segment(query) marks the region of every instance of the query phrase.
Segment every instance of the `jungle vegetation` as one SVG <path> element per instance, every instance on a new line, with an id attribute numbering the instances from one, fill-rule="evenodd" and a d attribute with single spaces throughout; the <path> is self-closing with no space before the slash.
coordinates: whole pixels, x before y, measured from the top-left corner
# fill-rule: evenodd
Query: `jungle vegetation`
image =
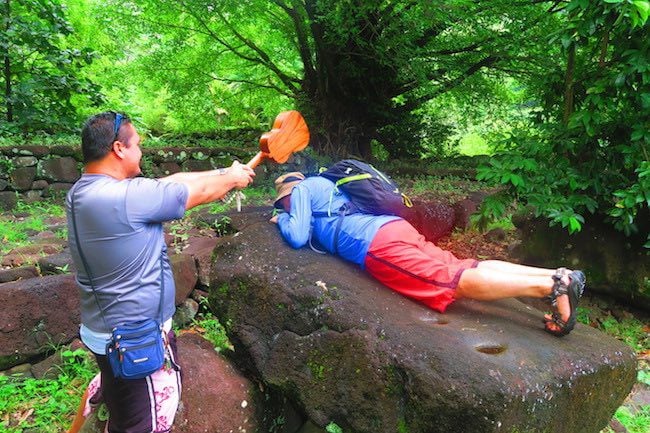
<path id="1" fill-rule="evenodd" d="M 312 151 L 332 157 L 354 156 L 366 159 L 437 158 L 453 155 L 471 141 L 492 157 L 479 170 L 479 179 L 504 185 L 502 193 L 490 199 L 482 209 L 483 219 L 499 217 L 514 200 L 574 232 L 590 217 L 605 219 L 627 235 L 639 232 L 647 248 L 650 194 L 650 43 L 648 19 L 649 0 L 442 0 L 242 0 L 237 2 L 213 0 L 0 0 L 0 88 L 0 143 L 33 142 L 34 137 L 56 137 L 77 132 L 86 116 L 106 108 L 128 112 L 151 137 L 204 133 L 222 129 L 248 127 L 266 129 L 274 115 L 285 109 L 300 109 L 312 128 Z"/>

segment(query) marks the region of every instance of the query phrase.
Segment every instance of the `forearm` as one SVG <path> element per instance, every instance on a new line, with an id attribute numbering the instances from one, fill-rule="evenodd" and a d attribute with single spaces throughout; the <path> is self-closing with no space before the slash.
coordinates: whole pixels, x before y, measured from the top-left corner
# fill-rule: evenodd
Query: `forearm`
<path id="1" fill-rule="evenodd" d="M 238 186 L 235 179 L 230 173 L 219 174 L 215 174 L 216 170 L 204 172 L 184 173 L 190 176 L 171 176 L 165 180 L 185 184 L 188 189 L 188 197 L 186 205 L 186 210 L 202 204 L 208 203 L 222 198 L 232 189 Z"/>
<path id="2" fill-rule="evenodd" d="M 205 176 L 222 175 L 227 172 L 227 168 L 220 168 L 218 169 L 205 171 L 193 172 L 180 172 L 158 179 L 158 180 L 162 181 L 183 183 L 188 181 L 192 181 L 201 177 Z"/>
<path id="3" fill-rule="evenodd" d="M 290 214 L 284 213 L 278 216 L 277 222 L 281 235 L 290 246 L 297 249 L 305 245 L 309 239 L 309 225 L 306 226 L 300 223 L 296 218 L 292 218 Z"/>
<path id="4" fill-rule="evenodd" d="M 229 168 L 198 172 L 178 173 L 158 180 L 165 182 L 174 182 L 184 184 L 188 189 L 188 196 L 186 206 L 186 210 L 201 204 L 207 203 L 224 197 L 227 192 L 234 188 L 240 189 L 246 187 L 252 182 L 255 175 L 254 170 L 236 161 Z"/>

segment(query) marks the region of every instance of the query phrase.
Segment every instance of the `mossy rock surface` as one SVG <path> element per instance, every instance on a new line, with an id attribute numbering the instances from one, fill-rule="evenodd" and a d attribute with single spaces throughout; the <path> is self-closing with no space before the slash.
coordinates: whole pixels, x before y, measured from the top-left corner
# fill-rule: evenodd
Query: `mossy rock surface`
<path id="1" fill-rule="evenodd" d="M 210 304 L 226 327 L 235 349 L 237 363 L 263 384 L 281 391 L 316 424 L 324 427 L 333 421 L 347 433 L 444 432 L 598 432 L 607 424 L 636 381 L 636 358 L 630 347 L 592 328 L 580 325 L 568 336 L 560 339 L 543 332 L 542 312 L 515 300 L 486 303 L 458 300 L 443 316 L 399 295 L 370 279 L 363 271 L 330 255 L 320 255 L 306 248 L 294 251 L 283 242 L 276 227 L 269 223 L 271 208 L 231 214 L 235 235 L 222 238 L 215 248 L 211 277 Z"/>

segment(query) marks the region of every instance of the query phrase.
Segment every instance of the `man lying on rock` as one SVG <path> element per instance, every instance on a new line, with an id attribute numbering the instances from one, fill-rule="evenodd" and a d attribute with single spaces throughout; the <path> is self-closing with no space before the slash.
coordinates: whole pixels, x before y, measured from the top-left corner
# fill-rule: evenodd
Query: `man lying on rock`
<path id="1" fill-rule="evenodd" d="M 337 210 L 350 201 L 345 193 L 336 189 L 333 182 L 321 176 L 305 177 L 301 172 L 292 172 L 276 178 L 275 185 L 277 196 L 274 207 L 285 210 L 269 220 L 277 224 L 284 239 L 294 248 L 301 248 L 313 239 L 329 252 L 359 265 L 384 285 L 441 313 L 456 299 L 464 298 L 485 301 L 514 297 L 550 298 L 557 311 L 544 317 L 546 331 L 556 336 L 565 336 L 575 327 L 578 301 L 583 291 L 586 279 L 582 271 L 563 268 L 555 270 L 532 267 L 496 260 L 461 259 L 429 242 L 408 222 L 398 216 L 357 213 L 340 216 Z"/>

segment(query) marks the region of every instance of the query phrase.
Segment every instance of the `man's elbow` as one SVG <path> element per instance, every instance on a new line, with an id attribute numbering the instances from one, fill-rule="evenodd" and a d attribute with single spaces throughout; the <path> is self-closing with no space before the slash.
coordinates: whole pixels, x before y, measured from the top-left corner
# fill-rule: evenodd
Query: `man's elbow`
<path id="1" fill-rule="evenodd" d="M 194 186 L 189 188 L 189 192 L 186 204 L 186 210 L 202 204 L 208 202 L 207 197 L 208 196 L 207 192 L 207 188 L 204 186 Z"/>

